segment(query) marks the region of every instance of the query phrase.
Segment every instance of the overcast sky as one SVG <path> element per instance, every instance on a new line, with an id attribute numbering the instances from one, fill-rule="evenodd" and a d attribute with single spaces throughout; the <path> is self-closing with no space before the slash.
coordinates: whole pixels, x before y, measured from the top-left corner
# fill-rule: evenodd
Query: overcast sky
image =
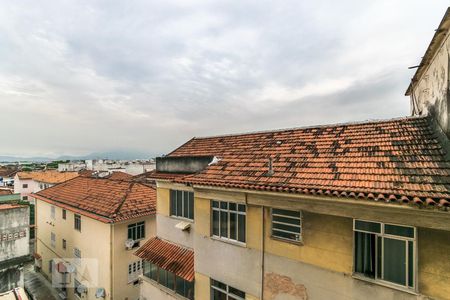
<path id="1" fill-rule="evenodd" d="M 209 135 L 405 116 L 409 114 L 409 99 L 403 95 L 414 72 L 406 68 L 418 64 L 450 1 L 379 0 L 241 1 L 91 1 L 20 1 L 1 1 L 0 14 L 0 120 L 2 130 L 0 141 L 0 155 L 40 155 L 85 154 L 90 152 L 125 149 L 155 154 L 166 153 L 194 136 Z"/>

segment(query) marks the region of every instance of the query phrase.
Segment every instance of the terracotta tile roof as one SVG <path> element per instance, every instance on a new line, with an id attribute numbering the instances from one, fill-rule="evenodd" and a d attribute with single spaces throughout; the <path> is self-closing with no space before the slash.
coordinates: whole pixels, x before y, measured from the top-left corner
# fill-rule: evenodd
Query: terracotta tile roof
<path id="1" fill-rule="evenodd" d="M 32 195 L 37 198 L 79 213 L 104 222 L 117 222 L 144 216 L 153 215 L 156 211 L 156 190 L 146 185 L 129 181 L 114 180 L 101 178 L 93 178 L 81 176 L 41 191 Z"/>
<path id="2" fill-rule="evenodd" d="M 76 177 L 79 176 L 78 172 L 60 172 L 56 170 L 48 170 L 44 171 L 40 171 L 22 172 L 18 172 L 17 174 L 20 180 L 21 179 L 30 179 L 41 182 L 53 184 L 61 183 Z"/>
<path id="3" fill-rule="evenodd" d="M 6 210 L 20 208 L 25 208 L 29 206 L 25 205 L 14 204 L 4 203 L 0 203 L 0 211 L 2 210 Z"/>
<path id="4" fill-rule="evenodd" d="M 175 179 L 173 181 L 191 184 L 305 194 L 359 198 L 378 201 L 395 202 L 442 207 L 450 205 L 450 162 L 446 157 L 446 151 L 440 143 L 430 119 L 423 117 L 412 117 L 392 120 L 289 129 L 274 131 L 201 138 L 194 138 L 172 152 L 167 156 L 190 156 L 213 155 L 219 158 L 219 162 L 211 165 L 200 173 Z M 269 159 L 272 159 L 273 175 L 269 171 Z"/>
<path id="5" fill-rule="evenodd" d="M 133 175 L 128 174 L 124 172 L 118 171 L 113 171 L 112 174 L 107 178 L 114 180 L 131 180 L 133 177 Z"/>
<path id="6" fill-rule="evenodd" d="M 8 189 L 0 189 L 0 195 L 11 195 L 12 193 L 12 191 Z"/>
<path id="7" fill-rule="evenodd" d="M 157 179 L 162 180 L 172 180 L 178 178 L 182 178 L 186 176 L 186 174 L 184 173 L 169 173 L 159 172 L 155 170 L 154 170 L 135 176 L 135 178 L 143 178 L 153 180 Z"/>
<path id="8" fill-rule="evenodd" d="M 13 168 L 0 168 L 0 177 L 14 177 L 17 172 L 17 169 Z"/>
<path id="9" fill-rule="evenodd" d="M 194 281 L 194 252 L 190 249 L 165 241 L 157 237 L 148 240 L 148 241 L 135 252 L 135 255 L 144 260 L 149 261 L 163 269 L 167 270 L 188 281 Z"/>

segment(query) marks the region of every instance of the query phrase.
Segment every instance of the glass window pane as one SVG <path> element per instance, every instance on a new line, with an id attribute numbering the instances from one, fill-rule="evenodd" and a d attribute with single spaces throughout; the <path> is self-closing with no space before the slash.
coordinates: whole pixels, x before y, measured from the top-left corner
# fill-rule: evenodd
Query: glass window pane
<path id="1" fill-rule="evenodd" d="M 176 215 L 176 191 L 174 190 L 170 190 L 170 214 L 172 215 Z"/>
<path id="2" fill-rule="evenodd" d="M 189 218 L 189 199 L 188 192 L 183 192 L 183 217 L 188 218 Z"/>
<path id="3" fill-rule="evenodd" d="M 300 216 L 300 212 L 298 211 L 285 210 L 279 209 L 272 209 L 272 213 L 274 214 L 278 214 L 283 215 L 295 217 L 299 218 Z"/>
<path id="4" fill-rule="evenodd" d="M 174 290 L 175 279 L 174 276 L 175 276 L 174 273 L 167 271 L 167 283 L 166 287 L 167 287 L 172 290 Z"/>
<path id="5" fill-rule="evenodd" d="M 274 223 L 272 225 L 274 229 L 280 229 L 286 231 L 297 233 L 301 232 L 300 231 L 300 227 L 291 226 L 282 224 Z"/>
<path id="6" fill-rule="evenodd" d="M 181 278 L 177 276 L 176 277 L 176 293 L 181 294 L 179 295 L 185 296 L 185 281 Z"/>
<path id="7" fill-rule="evenodd" d="M 159 268 L 159 273 L 158 282 L 162 285 L 166 286 L 167 284 L 167 272 L 163 269 Z"/>
<path id="8" fill-rule="evenodd" d="M 414 228 L 410 227 L 401 226 L 395 225 L 386 224 L 385 227 L 385 234 L 388 234 L 402 236 L 407 237 L 414 238 Z"/>
<path id="9" fill-rule="evenodd" d="M 413 250 L 414 245 L 412 241 L 409 241 L 408 244 L 408 285 L 411 287 L 415 286 L 414 285 L 414 248 Z"/>
<path id="10" fill-rule="evenodd" d="M 245 236 L 246 232 L 246 224 L 245 219 L 246 219 L 245 215 L 238 215 L 238 241 L 243 242 L 247 241 L 246 240 Z"/>
<path id="11" fill-rule="evenodd" d="M 236 213 L 230 213 L 229 218 L 230 216 L 230 221 L 229 219 L 230 225 L 230 239 L 238 240 L 237 239 L 237 227 L 236 225 L 237 221 L 237 217 Z"/>
<path id="12" fill-rule="evenodd" d="M 219 202 L 217 201 L 212 201 L 212 206 L 218 208 L 219 206 Z"/>
<path id="13" fill-rule="evenodd" d="M 228 237 L 228 213 L 226 212 L 221 211 L 220 214 L 220 236 L 223 237 Z"/>
<path id="14" fill-rule="evenodd" d="M 217 211 L 213 210 L 213 235 L 220 236 L 219 225 L 220 227 L 219 211 Z"/>
<path id="15" fill-rule="evenodd" d="M 239 297 L 244 298 L 245 298 L 245 293 L 239 290 L 232 287 L 229 287 L 229 293 L 230 293 Z"/>
<path id="16" fill-rule="evenodd" d="M 300 234 L 290 233 L 283 232 L 275 230 L 274 229 L 272 234 L 274 237 L 278 237 L 291 240 L 294 241 L 300 241 Z"/>
<path id="17" fill-rule="evenodd" d="M 237 204 L 235 203 L 229 203 L 229 209 L 232 210 L 236 211 L 237 209 Z"/>
<path id="18" fill-rule="evenodd" d="M 223 209 L 228 209 L 228 202 L 220 202 L 220 208 Z"/>
<path id="19" fill-rule="evenodd" d="M 194 218 L 194 193 L 190 192 L 189 195 L 189 218 L 193 220 Z"/>
<path id="20" fill-rule="evenodd" d="M 176 191 L 176 216 L 182 216 L 182 196 L 183 192 L 181 191 Z"/>
<path id="21" fill-rule="evenodd" d="M 384 238 L 384 251 L 383 268 L 384 280 L 388 281 L 402 285 L 406 285 L 406 241 L 387 238 Z"/>
<path id="22" fill-rule="evenodd" d="M 239 204 L 238 206 L 238 210 L 242 212 L 245 212 L 246 210 L 246 206 L 243 204 Z"/>
<path id="23" fill-rule="evenodd" d="M 377 278 L 381 279 L 382 261 L 382 237 L 377 236 Z"/>
<path id="24" fill-rule="evenodd" d="M 227 300 L 227 298 L 226 294 L 219 291 L 215 289 L 212 289 L 212 300 Z"/>
<path id="25" fill-rule="evenodd" d="M 158 279 L 157 277 L 158 275 L 158 267 L 154 264 L 151 263 L 150 266 L 150 278 L 154 280 L 155 281 L 159 280 Z"/>
<path id="26" fill-rule="evenodd" d="M 278 216 L 273 216 L 273 221 L 285 223 L 290 224 L 296 225 L 300 225 L 300 219 L 287 218 Z"/>
<path id="27" fill-rule="evenodd" d="M 359 232 L 355 232 L 355 268 L 355 272 L 362 274 L 371 278 L 375 278 L 375 240 L 376 236 L 374 234 Z"/>
<path id="28" fill-rule="evenodd" d="M 355 220 L 355 229 L 360 230 L 372 232 L 376 233 L 380 233 L 381 231 L 381 225 L 380 223 L 370 222 L 365 221 Z"/>
<path id="29" fill-rule="evenodd" d="M 195 299 L 194 298 L 194 281 L 190 282 L 189 281 L 185 281 L 185 297 L 191 300 Z"/>

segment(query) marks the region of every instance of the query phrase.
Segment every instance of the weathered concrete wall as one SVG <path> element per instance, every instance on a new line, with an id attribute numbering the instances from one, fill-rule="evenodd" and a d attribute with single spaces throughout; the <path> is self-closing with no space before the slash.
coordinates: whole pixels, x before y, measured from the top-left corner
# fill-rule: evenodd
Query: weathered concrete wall
<path id="1" fill-rule="evenodd" d="M 423 293 L 439 299 L 450 299 L 450 232 L 448 231 L 435 230 L 419 228 L 418 233 L 418 243 L 419 247 L 418 252 L 419 276 L 419 290 Z"/>
<path id="2" fill-rule="evenodd" d="M 0 235 L 6 234 L 19 235 L 18 237 L 13 237 L 12 239 L 4 241 L 0 241 L 0 262 L 19 257 L 29 255 L 29 207 L 17 208 L 4 210 L 0 210 Z M 20 233 L 25 236 L 20 237 Z"/>
<path id="3" fill-rule="evenodd" d="M 441 127 L 448 136 L 450 136 L 450 128 L 449 115 L 450 111 L 448 86 L 449 78 L 449 58 L 450 54 L 448 50 L 450 46 L 449 34 L 444 40 L 443 44 L 437 52 L 430 64 L 419 80 L 413 85 L 411 109 L 413 114 L 418 115 L 425 115 L 431 112 L 436 118 Z"/>
<path id="4" fill-rule="evenodd" d="M 156 170 L 161 172 L 186 173 L 193 173 L 201 171 L 205 169 L 212 160 L 213 156 L 193 156 L 189 157 L 156 157 Z"/>

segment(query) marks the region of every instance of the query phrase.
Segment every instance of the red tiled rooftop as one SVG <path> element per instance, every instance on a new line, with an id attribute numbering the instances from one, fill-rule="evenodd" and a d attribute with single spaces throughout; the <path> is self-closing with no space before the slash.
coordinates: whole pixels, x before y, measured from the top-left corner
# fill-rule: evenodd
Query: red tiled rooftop
<path id="1" fill-rule="evenodd" d="M 25 205 L 14 204 L 4 203 L 0 203 L 0 211 L 3 210 L 7 210 L 19 208 L 26 208 L 29 206 Z"/>
<path id="2" fill-rule="evenodd" d="M 53 184 L 61 183 L 71 179 L 79 176 L 78 172 L 60 172 L 56 170 L 46 170 L 44 171 L 38 171 L 22 172 L 18 172 L 17 175 L 20 179 L 31 179 L 35 181 Z"/>
<path id="3" fill-rule="evenodd" d="M 0 196 L 3 195 L 11 195 L 12 193 L 12 191 L 8 189 L 0 189 Z"/>
<path id="4" fill-rule="evenodd" d="M 135 255 L 144 260 L 149 261 L 161 268 L 171 272 L 180 277 L 188 281 L 194 281 L 194 253 L 191 249 L 185 248 L 170 242 L 165 241 L 157 237 L 154 237 L 148 241 L 136 251 Z"/>
<path id="5" fill-rule="evenodd" d="M 118 171 L 113 171 L 112 174 L 107 178 L 114 180 L 130 180 L 134 177 L 133 176 L 124 172 Z"/>
<path id="6" fill-rule="evenodd" d="M 172 152 L 167 156 L 216 156 L 221 160 L 217 163 L 209 166 L 202 172 L 174 179 L 174 181 L 200 185 L 293 193 L 361 198 L 391 202 L 407 202 L 432 206 L 450 206 L 450 162 L 446 157 L 448 149 L 444 149 L 438 140 L 437 133 L 428 117 L 410 117 L 399 119 L 348 124 L 343 124 L 211 137 L 193 138 Z M 269 174 L 269 157 L 273 163 L 273 175 Z"/>
<path id="7" fill-rule="evenodd" d="M 156 190 L 146 185 L 136 182 L 94 178 L 80 176 L 73 179 L 46 189 L 34 194 L 34 197 L 68 209 L 75 210 L 80 213 L 104 222 L 117 222 L 134 218 L 156 214 Z"/>

